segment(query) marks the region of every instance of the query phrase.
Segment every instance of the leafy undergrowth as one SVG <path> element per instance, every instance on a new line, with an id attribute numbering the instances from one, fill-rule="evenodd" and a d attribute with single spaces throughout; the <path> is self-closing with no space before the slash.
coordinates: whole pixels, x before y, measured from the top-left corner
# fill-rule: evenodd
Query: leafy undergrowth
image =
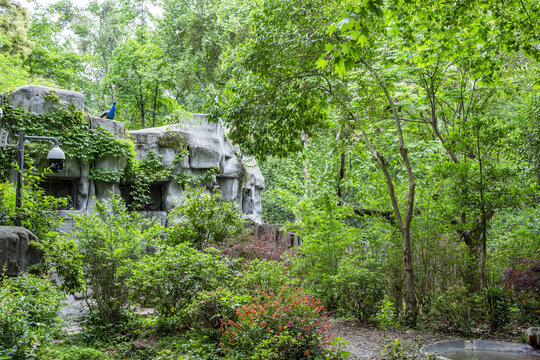
<path id="1" fill-rule="evenodd" d="M 253 313 L 249 312 L 261 303 L 243 306 L 236 321 L 226 320 L 218 332 L 222 335 L 220 343 L 199 328 L 169 330 L 165 332 L 158 324 L 158 319 L 133 317 L 121 325 L 105 327 L 101 326 L 88 326 L 79 333 L 65 336 L 55 340 L 42 356 L 42 360 L 91 360 L 114 359 L 164 360 L 189 359 L 197 360 L 224 359 L 339 359 L 347 357 L 343 349 L 343 344 L 323 334 L 311 331 L 323 323 L 326 329 L 328 319 L 317 316 L 322 309 L 311 314 L 305 314 L 308 318 L 301 327 L 299 320 L 295 326 L 273 302 L 270 306 L 274 308 L 276 314 L 280 313 L 279 320 L 271 321 L 273 313 L 267 313 L 266 318 L 269 322 L 268 326 L 262 330 L 257 338 L 259 344 L 253 348 L 245 348 L 234 346 L 235 340 L 232 335 L 232 330 L 236 335 L 256 331 L 256 327 L 252 327 Z M 322 306 L 315 300 L 305 295 L 297 306 L 311 312 L 311 305 Z M 324 338 L 329 346 L 333 341 L 334 349 L 326 348 L 318 341 Z M 269 332 L 273 336 L 266 336 Z"/>

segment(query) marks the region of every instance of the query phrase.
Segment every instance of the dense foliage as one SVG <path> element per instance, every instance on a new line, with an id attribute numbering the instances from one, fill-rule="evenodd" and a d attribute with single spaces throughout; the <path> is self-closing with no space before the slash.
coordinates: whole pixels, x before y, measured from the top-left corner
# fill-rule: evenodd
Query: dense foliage
<path id="1" fill-rule="evenodd" d="M 68 236 L 53 235 L 60 223 L 54 212 L 63 201 L 43 196 L 38 175 L 28 171 L 23 194 L 24 214 L 14 207 L 13 187 L 6 182 L 13 154 L 0 150 L 0 222 L 10 225 L 18 218 L 41 238 L 46 261 L 43 271 L 55 271 L 66 280 L 62 289 L 74 292 L 86 279 L 94 309 L 86 330 L 71 343 L 48 348 L 50 358 L 105 358 L 111 353 L 120 358 L 169 359 L 186 358 L 330 358 L 342 356 L 330 348 L 323 332 L 327 312 L 364 321 L 376 320 L 381 328 L 409 325 L 474 336 L 480 331 L 505 331 L 511 326 L 534 326 L 540 318 L 540 209 L 540 152 L 539 41 L 540 5 L 534 0 L 510 1 L 377 0 L 355 1 L 290 0 L 162 0 L 94 1 L 83 7 L 66 0 L 47 6 L 36 5 L 30 14 L 15 1 L 0 1 L 0 92 L 31 82 L 84 92 L 88 113 L 96 115 L 118 101 L 117 119 L 132 129 L 174 123 L 186 111 L 209 112 L 212 120 L 224 122 L 229 137 L 248 155 L 256 155 L 267 183 L 263 199 L 264 219 L 296 233 L 301 246 L 289 252 L 269 240 L 255 240 L 244 232 L 244 220 L 233 204 L 222 201 L 218 192 L 188 190 L 170 215 L 168 230 L 150 224 L 115 199 L 78 218 L 77 230 Z M 102 129 L 91 129 L 80 112 L 61 108 L 39 117 L 3 103 L 2 128 L 60 137 L 68 155 L 92 161 L 105 156 L 128 157 L 126 172 L 92 170 L 90 176 L 99 182 L 120 179 L 134 183 L 132 210 L 145 208 L 151 182 L 166 175 L 181 185 L 197 188 L 218 174 L 214 168 L 198 180 L 163 167 L 156 152 L 137 161 L 130 140 L 119 141 Z M 31 332 L 26 315 L 14 310 L 9 317 L 23 329 L 19 345 L 10 345 L 12 354 L 30 354 L 38 333 Z M 128 316 L 133 306 L 150 305 L 158 312 L 144 324 Z M 176 139 L 167 140 L 181 162 L 188 150 Z M 134 346 L 140 339 L 165 339 L 149 347 Z M 13 286 L 8 280 L 0 289 L 13 302 Z M 387 356 L 401 357 L 398 341 L 387 350 Z M 86 348 L 88 339 L 99 339 L 93 348 Z M 113 332 L 100 337 L 113 324 Z"/>
<path id="2" fill-rule="evenodd" d="M 183 193 L 183 197 L 174 209 L 169 213 L 169 222 L 173 224 L 170 230 L 169 240 L 172 246 L 187 241 L 200 250 L 207 245 L 219 243 L 230 237 L 240 234 L 244 229 L 245 218 L 239 213 L 236 204 L 222 200 L 219 190 L 211 194 L 206 193 L 204 189 L 192 189 Z"/>
<path id="3" fill-rule="evenodd" d="M 4 278 L 0 284 L 0 311 L 2 315 L 0 319 L 0 356 L 7 359 L 22 360 L 42 359 L 43 350 L 53 338 L 54 334 L 60 330 L 59 314 L 62 296 L 59 290 L 47 279 L 33 275 L 26 274 L 14 279 Z"/>

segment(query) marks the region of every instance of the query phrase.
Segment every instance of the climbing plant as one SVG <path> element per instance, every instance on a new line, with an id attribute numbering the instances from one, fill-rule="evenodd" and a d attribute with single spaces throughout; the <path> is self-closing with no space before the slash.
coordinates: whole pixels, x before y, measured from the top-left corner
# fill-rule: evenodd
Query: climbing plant
<path id="1" fill-rule="evenodd" d="M 142 161 L 136 161 L 129 163 L 122 176 L 123 182 L 132 182 L 133 188 L 130 193 L 132 200 L 130 206 L 132 210 L 142 210 L 150 202 L 150 185 L 157 180 L 165 178 L 170 178 L 177 182 L 177 184 L 183 187 L 189 186 L 194 187 L 200 186 L 214 178 L 218 172 L 219 168 L 213 168 L 209 169 L 198 177 L 184 172 L 175 174 L 174 169 L 188 154 L 188 150 L 184 149 L 178 152 L 175 157 L 173 163 L 166 167 L 162 164 L 161 156 L 152 151 L 148 151 Z"/>
<path id="2" fill-rule="evenodd" d="M 89 122 L 84 118 L 83 113 L 72 104 L 67 107 L 55 107 L 52 111 L 42 114 L 34 114 L 25 109 L 7 104 L 3 107 L 4 114 L 2 127 L 12 134 L 17 134 L 21 132 L 35 136 L 45 136 L 56 137 L 61 144 L 67 158 L 78 158 L 90 163 L 99 158 L 104 156 L 123 157 L 128 158 L 134 156 L 133 143 L 129 140 L 116 138 L 107 130 L 101 127 L 93 128 Z M 45 151 L 49 145 L 45 143 L 26 143 L 25 150 L 30 153 L 37 153 Z M 53 97 L 49 96 L 46 100 L 53 101 Z"/>

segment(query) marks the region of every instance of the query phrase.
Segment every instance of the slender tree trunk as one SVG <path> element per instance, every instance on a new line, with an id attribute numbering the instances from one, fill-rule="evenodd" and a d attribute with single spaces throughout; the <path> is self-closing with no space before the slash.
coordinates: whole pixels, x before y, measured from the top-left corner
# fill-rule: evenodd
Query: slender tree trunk
<path id="1" fill-rule="evenodd" d="M 157 81 L 156 83 L 154 96 L 153 113 L 152 122 L 152 126 L 155 127 L 156 125 L 156 116 L 157 106 L 158 90 L 159 84 Z"/>
<path id="2" fill-rule="evenodd" d="M 410 227 L 403 227 L 402 235 L 403 241 L 403 256 L 405 276 L 405 289 L 406 287 L 405 299 L 407 315 L 413 317 L 410 319 L 413 323 L 417 321 L 416 320 L 417 305 L 415 289 L 415 283 L 411 250 Z"/>
<path id="3" fill-rule="evenodd" d="M 344 176 L 345 172 L 346 154 L 344 150 L 341 154 L 340 169 L 338 180 L 337 189 L 337 195 L 341 206 L 342 203 L 343 205 L 342 194 L 342 183 Z"/>
<path id="4" fill-rule="evenodd" d="M 481 222 L 480 226 L 481 238 L 481 259 L 480 268 L 482 285 L 483 289 L 487 287 L 486 271 L 487 245 L 487 224 L 485 204 L 485 194 L 483 174 L 483 168 L 482 155 L 480 151 L 480 146 L 479 133 L 477 137 L 478 159 L 480 176 L 480 194 Z"/>
<path id="5" fill-rule="evenodd" d="M 386 85 L 369 63 L 365 59 L 360 58 L 361 61 L 377 81 L 384 92 L 392 112 L 399 141 L 399 151 L 406 170 L 409 185 L 407 195 L 407 202 L 404 217 L 402 217 L 398 204 L 392 180 L 389 174 L 388 169 L 383 157 L 377 153 L 384 174 L 386 179 L 393 207 L 402 236 L 403 246 L 403 254 L 405 275 L 406 299 L 406 315 L 410 323 L 416 323 L 417 313 L 417 306 L 414 277 L 413 262 L 411 250 L 410 227 L 414 210 L 415 192 L 416 183 L 408 155 L 408 150 L 404 145 L 404 140 L 402 131 L 400 118 L 392 97 Z"/>

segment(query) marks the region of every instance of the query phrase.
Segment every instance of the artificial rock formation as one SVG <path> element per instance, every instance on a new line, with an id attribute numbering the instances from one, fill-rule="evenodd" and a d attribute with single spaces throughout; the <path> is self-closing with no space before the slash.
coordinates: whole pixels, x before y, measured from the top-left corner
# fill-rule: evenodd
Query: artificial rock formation
<path id="1" fill-rule="evenodd" d="M 234 201 L 253 223 L 260 223 L 262 211 L 260 193 L 264 186 L 264 179 L 254 159 L 243 157 L 239 148 L 232 145 L 226 136 L 222 124 L 206 122 L 204 114 L 194 114 L 192 118 L 180 120 L 177 124 L 126 132 L 124 124 L 117 121 L 85 116 L 92 128 L 102 127 L 118 138 L 131 138 L 135 145 L 135 150 L 139 160 L 145 159 L 149 152 L 154 152 L 161 161 L 164 168 L 169 168 L 172 176 L 160 179 L 151 185 L 150 192 L 151 200 L 146 209 L 147 215 L 157 217 L 165 226 L 167 212 L 181 199 L 184 188 L 172 177 L 181 174 L 196 177 L 204 174 L 212 168 L 217 174 L 203 184 L 209 191 L 220 189 L 225 200 Z M 44 186 L 47 194 L 62 197 L 68 196 L 72 199 L 67 209 L 60 212 L 67 217 L 63 230 L 68 232 L 71 227 L 69 213 L 84 211 L 93 205 L 93 197 L 99 200 L 106 199 L 111 194 L 120 194 L 129 202 L 130 183 L 121 183 L 119 178 L 107 182 L 91 180 L 91 169 L 106 169 L 120 173 L 126 166 L 126 159 L 106 156 L 90 164 L 80 159 L 67 159 L 61 172 L 50 174 Z M 10 105 L 23 107 L 32 112 L 43 113 L 49 110 L 45 97 L 52 89 L 36 86 L 23 86 L 12 91 L 6 96 Z M 72 104 L 84 111 L 84 99 L 82 94 L 76 92 L 61 90 L 53 90 L 64 104 Z M 48 166 L 45 157 L 34 159 L 40 167 Z M 177 157 L 178 153 L 187 154 L 179 162 Z"/>
<path id="2" fill-rule="evenodd" d="M 8 226 L 0 226 L 0 275 L 12 276 L 16 276 L 22 272 L 26 272 L 32 265 L 37 265 L 41 262 L 42 256 L 42 252 L 31 244 L 39 239 L 30 231 L 22 227 Z"/>

